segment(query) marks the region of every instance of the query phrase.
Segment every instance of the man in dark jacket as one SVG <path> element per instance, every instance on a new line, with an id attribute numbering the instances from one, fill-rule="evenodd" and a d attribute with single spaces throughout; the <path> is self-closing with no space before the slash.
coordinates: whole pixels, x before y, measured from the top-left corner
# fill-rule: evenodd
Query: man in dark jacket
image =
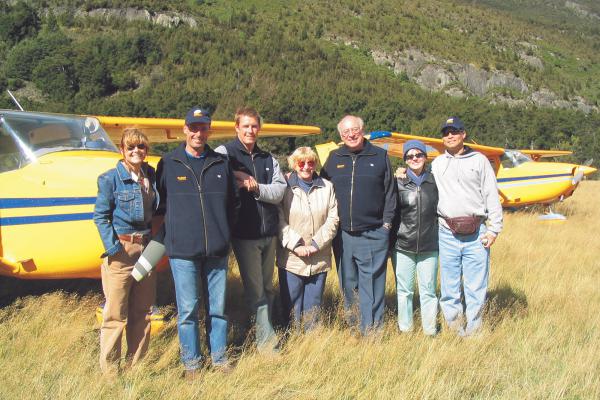
<path id="1" fill-rule="evenodd" d="M 214 151 L 206 144 L 209 134 L 211 119 L 207 111 L 195 106 L 187 113 L 183 130 L 187 140 L 174 150 L 164 155 L 158 165 L 157 173 L 162 212 L 166 212 L 164 241 L 175 285 L 178 316 L 178 330 L 182 362 L 186 371 L 186 376 L 191 378 L 201 366 L 202 359 L 199 341 L 199 305 L 200 281 L 203 287 L 206 311 L 206 329 L 213 366 L 220 368 L 229 368 L 226 355 L 227 321 L 225 310 L 227 263 L 231 230 L 236 221 L 240 203 L 233 173 L 227 159 Z"/>
<path id="2" fill-rule="evenodd" d="M 278 205 L 282 200 L 287 185 L 276 159 L 269 153 L 260 149 L 256 143 L 261 125 L 261 118 L 257 111 L 249 107 L 242 107 L 235 112 L 235 127 L 237 138 L 215 150 L 227 156 L 232 166 L 240 191 L 241 207 L 239 220 L 233 231 L 232 247 L 236 257 L 245 291 L 247 303 L 255 317 L 256 323 L 256 340 L 258 351 L 267 351 L 276 350 L 278 340 L 272 326 L 271 315 L 275 292 L 272 282 L 273 278 L 278 230 Z"/>
<path id="3" fill-rule="evenodd" d="M 361 316 L 360 329 L 363 334 L 382 325 L 383 321 L 387 257 L 390 232 L 397 204 L 397 191 L 389 159 L 386 151 L 374 146 L 364 138 L 364 124 L 361 118 L 348 115 L 339 122 L 337 127 L 344 145 L 340 148 L 331 152 L 321 172 L 321 176 L 332 181 L 337 198 L 341 229 L 333 243 L 340 284 L 344 297 L 348 323 L 352 326 L 356 324 L 356 318 L 352 309 L 358 300 Z"/>

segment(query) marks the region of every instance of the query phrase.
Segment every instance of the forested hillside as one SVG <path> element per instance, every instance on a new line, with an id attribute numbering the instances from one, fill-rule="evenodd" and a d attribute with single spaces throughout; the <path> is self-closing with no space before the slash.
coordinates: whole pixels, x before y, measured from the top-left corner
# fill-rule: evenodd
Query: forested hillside
<path id="1" fill-rule="evenodd" d="M 231 119 L 235 107 L 244 104 L 256 105 L 267 121 L 320 125 L 329 139 L 335 137 L 335 123 L 345 112 L 363 115 L 369 130 L 384 129 L 434 136 L 445 115 L 461 115 L 476 142 L 504 146 L 573 149 L 579 161 L 596 156 L 600 148 L 600 58 L 600 6 L 594 0 L 560 1 L 556 0 L 406 1 L 399 0 L 207 1 L 110 0 L 0 2 L 0 107 L 13 107 L 4 89 L 12 89 L 28 110 L 120 115 L 179 117 L 192 105 L 199 104 L 214 110 L 216 119 Z M 288 140 L 273 140 L 271 149 L 286 154 Z M 321 139 L 302 139 L 310 144 Z"/>

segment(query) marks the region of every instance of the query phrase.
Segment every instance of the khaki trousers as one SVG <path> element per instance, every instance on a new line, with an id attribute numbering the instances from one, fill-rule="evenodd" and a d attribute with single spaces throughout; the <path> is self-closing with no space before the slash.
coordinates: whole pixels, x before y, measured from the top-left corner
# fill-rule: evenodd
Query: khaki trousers
<path id="1" fill-rule="evenodd" d="M 121 356 L 121 344 L 123 332 L 126 328 L 127 352 L 126 357 L 133 366 L 142 358 L 148 349 L 150 338 L 150 312 L 156 296 L 156 272 L 151 272 L 140 282 L 136 282 L 130 274 L 144 247 L 144 245 L 121 241 L 124 249 L 113 256 L 109 256 L 101 266 L 102 286 L 106 301 L 103 312 L 103 320 L 100 333 L 100 367 L 103 372 L 113 372 L 118 370 Z"/>

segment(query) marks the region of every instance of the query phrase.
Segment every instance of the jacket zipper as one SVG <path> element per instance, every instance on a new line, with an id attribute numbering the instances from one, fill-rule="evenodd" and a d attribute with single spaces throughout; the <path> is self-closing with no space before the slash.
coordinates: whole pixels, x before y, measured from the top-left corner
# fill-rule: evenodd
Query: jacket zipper
<path id="1" fill-rule="evenodd" d="M 219 161 L 214 161 L 209 164 L 204 166 L 201 172 L 200 178 L 199 180 L 191 167 L 182 161 L 177 159 L 174 160 L 181 162 L 191 173 L 195 178 L 199 195 L 202 214 L 204 231 L 205 235 L 205 254 L 208 254 L 208 235 L 206 223 L 205 212 L 203 201 L 203 198 L 201 184 L 202 176 L 205 170 L 209 167 Z"/>
<path id="2" fill-rule="evenodd" d="M 262 234 L 266 233 L 264 218 L 263 206 L 261 205 L 259 201 L 256 201 L 257 205 L 261 206 L 260 207 L 261 224 L 262 228 Z M 258 185 L 257 173 L 254 162 L 254 154 L 250 154 L 251 158 L 252 165 L 254 173 L 254 178 L 257 182 Z"/>
<path id="3" fill-rule="evenodd" d="M 421 224 L 421 187 L 417 185 L 417 212 L 418 216 L 417 227 L 417 235 L 416 252 L 418 255 L 419 251 L 420 233 L 422 231 L 420 230 Z"/>
<path id="4" fill-rule="evenodd" d="M 350 200 L 350 231 L 353 231 L 352 209 L 353 197 L 353 193 L 354 177 L 356 157 L 355 155 L 353 158 L 352 156 L 352 168 L 351 179 Z"/>

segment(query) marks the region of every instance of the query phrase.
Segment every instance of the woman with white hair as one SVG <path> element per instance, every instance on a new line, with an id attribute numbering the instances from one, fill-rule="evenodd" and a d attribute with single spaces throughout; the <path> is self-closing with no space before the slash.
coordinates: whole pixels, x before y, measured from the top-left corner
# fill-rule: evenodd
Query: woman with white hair
<path id="1" fill-rule="evenodd" d="M 291 316 L 295 325 L 299 327 L 303 322 L 305 329 L 310 329 L 317 320 L 321 305 L 327 271 L 331 269 L 331 243 L 336 234 L 339 220 L 335 195 L 332 184 L 315 173 L 317 157 L 314 151 L 309 147 L 299 147 L 288 158 L 289 165 L 292 170 L 283 200 L 279 207 L 280 243 L 277 252 L 277 264 L 279 271 L 280 290 L 286 322 Z"/>

